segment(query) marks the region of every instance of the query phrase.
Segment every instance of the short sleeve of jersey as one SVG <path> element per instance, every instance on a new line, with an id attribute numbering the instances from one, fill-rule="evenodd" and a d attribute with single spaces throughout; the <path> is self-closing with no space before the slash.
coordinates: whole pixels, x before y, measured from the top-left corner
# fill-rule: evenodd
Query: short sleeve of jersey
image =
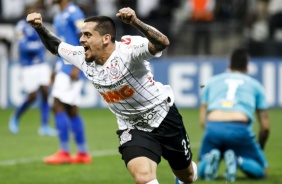
<path id="1" fill-rule="evenodd" d="M 72 64 L 81 69 L 81 66 L 84 61 L 84 48 L 81 46 L 75 46 L 68 44 L 64 42 L 61 42 L 58 49 L 59 56 L 62 58 L 65 64 Z"/>
<path id="2" fill-rule="evenodd" d="M 208 98 L 209 84 L 207 84 L 203 89 L 200 99 L 201 100 L 201 104 L 204 104 L 208 102 Z"/>
<path id="3" fill-rule="evenodd" d="M 19 39 L 20 39 L 24 37 L 24 30 L 23 32 L 24 26 L 24 22 L 23 21 L 19 21 L 15 27 L 15 32 L 18 40 Z"/>
<path id="4" fill-rule="evenodd" d="M 258 83 L 257 91 L 256 100 L 256 108 L 259 109 L 267 109 L 268 107 L 267 99 L 266 98 L 265 91 L 262 85 Z"/>
<path id="5" fill-rule="evenodd" d="M 160 57 L 162 54 L 162 52 L 159 52 L 155 55 L 153 55 L 149 52 L 148 47 L 149 40 L 147 38 L 139 36 L 123 36 L 121 39 L 121 43 L 125 45 L 127 49 L 130 49 L 132 54 L 132 58 L 135 59 L 145 60 L 150 59 L 156 57 Z"/>

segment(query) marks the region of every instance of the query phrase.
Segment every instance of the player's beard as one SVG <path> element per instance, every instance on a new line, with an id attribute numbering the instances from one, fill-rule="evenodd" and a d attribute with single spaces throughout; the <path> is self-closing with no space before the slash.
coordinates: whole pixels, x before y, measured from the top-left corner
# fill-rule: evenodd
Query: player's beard
<path id="1" fill-rule="evenodd" d="M 94 61 L 94 57 L 90 55 L 90 56 L 87 57 L 85 54 L 85 61 L 88 63 L 92 63 Z"/>

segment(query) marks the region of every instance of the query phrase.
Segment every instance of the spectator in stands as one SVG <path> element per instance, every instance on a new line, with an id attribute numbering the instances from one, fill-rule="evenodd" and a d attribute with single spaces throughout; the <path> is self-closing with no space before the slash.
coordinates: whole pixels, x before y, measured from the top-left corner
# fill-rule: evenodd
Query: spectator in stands
<path id="1" fill-rule="evenodd" d="M 148 22 L 148 24 L 153 24 L 153 25 L 170 39 L 171 47 L 173 47 L 174 41 L 174 36 L 172 36 L 171 31 L 171 27 L 173 19 L 173 11 L 179 7 L 181 3 L 181 0 L 173 0 L 175 1 L 167 0 L 153 0 L 147 1 L 141 0 L 137 0 L 137 5 L 136 10 L 137 14 L 140 14 L 140 19 L 145 22 Z M 165 54 L 170 54 L 170 47 L 165 50 L 167 51 L 163 53 Z"/>
<path id="2" fill-rule="evenodd" d="M 140 34 L 135 28 L 127 24 L 120 23 L 120 21 L 116 21 L 121 29 L 121 33 L 119 34 L 124 35 L 133 35 Z M 117 0 L 116 2 L 116 6 L 119 10 L 120 9 L 124 7 L 129 7 L 133 9 L 136 9 L 137 5 L 137 0 Z M 148 3 L 148 1 L 145 2 Z"/>
<path id="3" fill-rule="evenodd" d="M 11 22 L 15 23 L 21 19 L 24 15 L 25 11 L 25 6 L 32 5 L 34 5 L 35 4 L 37 0 L 0 0 L 0 22 Z"/>
<path id="4" fill-rule="evenodd" d="M 74 2 L 81 8 L 84 13 L 86 17 L 92 16 L 97 14 L 96 0 L 75 0 Z"/>
<path id="5" fill-rule="evenodd" d="M 278 30 L 282 31 L 282 4 L 281 0 L 268 0 L 268 7 L 269 19 L 268 23 L 269 37 L 270 40 L 275 39 L 278 37 L 277 34 Z"/>
<path id="6" fill-rule="evenodd" d="M 203 46 L 204 50 L 203 54 L 208 55 L 210 55 L 211 51 L 210 52 L 211 38 L 210 34 L 211 30 L 210 27 L 212 20 L 213 22 L 214 14 L 215 0 L 190 0 L 189 2 L 190 6 L 191 14 L 189 18 L 190 21 L 193 25 L 193 39 L 192 43 L 193 49 L 193 54 L 195 55 L 199 55 L 201 51 L 201 47 Z"/>

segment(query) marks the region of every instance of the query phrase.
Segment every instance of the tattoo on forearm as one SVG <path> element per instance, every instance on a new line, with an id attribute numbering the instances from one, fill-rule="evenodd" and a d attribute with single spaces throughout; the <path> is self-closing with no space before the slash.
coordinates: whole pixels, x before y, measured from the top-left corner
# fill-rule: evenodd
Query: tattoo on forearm
<path id="1" fill-rule="evenodd" d="M 159 33 L 159 32 L 156 31 L 151 28 L 150 26 L 139 20 L 139 24 L 141 28 L 142 27 L 145 28 L 143 29 L 147 31 L 145 32 L 150 34 L 148 35 L 151 35 L 151 33 L 153 38 L 158 40 L 161 36 Z"/>
<path id="2" fill-rule="evenodd" d="M 161 49 L 165 47 L 164 43 L 164 39 L 165 40 L 167 39 L 165 35 L 164 35 L 160 32 L 152 27 L 139 20 L 138 21 L 137 26 L 138 24 L 138 28 L 149 40 L 149 41 L 153 43 L 156 47 Z"/>
<path id="3" fill-rule="evenodd" d="M 41 40 L 44 45 L 52 54 L 57 55 L 58 55 L 58 49 L 59 45 L 61 42 L 62 41 L 58 38 L 57 38 L 55 34 L 54 34 L 48 30 L 43 26 L 42 26 L 38 28 L 35 28 L 35 30 L 36 30 L 38 34 L 41 39 Z"/>

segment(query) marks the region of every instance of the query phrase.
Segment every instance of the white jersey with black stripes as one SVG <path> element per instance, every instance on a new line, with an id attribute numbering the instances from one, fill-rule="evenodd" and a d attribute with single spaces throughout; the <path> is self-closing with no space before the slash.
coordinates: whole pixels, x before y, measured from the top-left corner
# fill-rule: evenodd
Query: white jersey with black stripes
<path id="1" fill-rule="evenodd" d="M 109 107 L 111 111 L 115 114 L 118 120 L 118 125 L 121 130 L 129 128 L 138 129 L 145 131 L 151 131 L 155 128 L 158 127 L 169 111 L 169 105 L 173 103 L 173 94 L 170 86 L 164 85 L 158 82 L 154 81 L 152 73 L 149 64 L 148 59 L 161 56 L 161 51 L 154 56 L 148 51 L 148 39 L 140 36 L 123 36 L 120 42 L 116 42 L 116 48 L 115 50 L 103 65 L 99 65 L 94 62 L 88 64 L 84 59 L 84 48 L 80 46 L 73 46 L 63 42 L 59 45 L 58 52 L 60 56 L 64 59 L 65 63 L 72 64 L 76 66 L 82 70 L 86 76 L 93 84 Z M 170 97 L 170 103 L 166 100 Z"/>

